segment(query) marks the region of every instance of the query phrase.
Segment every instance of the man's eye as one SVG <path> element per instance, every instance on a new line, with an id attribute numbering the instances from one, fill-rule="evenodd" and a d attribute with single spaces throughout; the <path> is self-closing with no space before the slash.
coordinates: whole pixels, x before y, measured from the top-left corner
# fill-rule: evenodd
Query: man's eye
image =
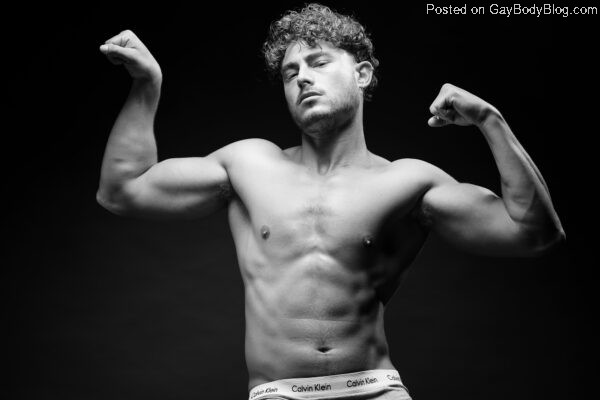
<path id="1" fill-rule="evenodd" d="M 315 64 L 315 66 L 319 67 L 322 66 L 326 65 L 329 62 L 322 60 L 321 61 L 317 61 Z"/>
<path id="2" fill-rule="evenodd" d="M 294 78 L 297 74 L 298 73 L 291 73 L 285 76 L 285 80 L 288 81 Z"/>

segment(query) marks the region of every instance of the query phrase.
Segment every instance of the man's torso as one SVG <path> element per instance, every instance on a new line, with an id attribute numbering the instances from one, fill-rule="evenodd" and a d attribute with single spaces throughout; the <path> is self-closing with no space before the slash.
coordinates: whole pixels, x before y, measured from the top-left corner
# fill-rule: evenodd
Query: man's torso
<path id="1" fill-rule="evenodd" d="M 338 168 L 334 174 L 320 175 L 296 162 L 297 149 L 283 150 L 265 141 L 238 156 L 228 169 L 229 179 L 236 193 L 229 205 L 229 219 L 245 289 L 246 307 L 246 357 L 250 378 L 249 387 L 279 379 L 335 374 L 369 369 L 392 368 L 383 327 L 383 308 L 400 282 L 403 273 L 419 251 L 426 237 L 426 232 L 411 214 L 427 189 L 426 178 L 414 160 L 400 160 L 392 163 L 372 154 L 370 165 Z"/>

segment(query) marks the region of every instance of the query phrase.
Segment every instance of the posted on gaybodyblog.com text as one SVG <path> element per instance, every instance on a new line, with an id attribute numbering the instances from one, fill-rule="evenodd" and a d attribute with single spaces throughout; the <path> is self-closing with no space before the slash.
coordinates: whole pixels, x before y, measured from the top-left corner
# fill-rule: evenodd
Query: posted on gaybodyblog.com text
<path id="1" fill-rule="evenodd" d="M 487 15 L 509 17 L 517 17 L 526 16 L 533 17 L 556 16 L 566 17 L 573 16 L 598 16 L 598 7 L 594 6 L 587 6 L 557 5 L 552 3 L 534 4 L 524 4 L 516 3 L 504 5 L 505 4 L 492 3 L 487 5 L 473 4 L 471 5 L 466 3 L 460 4 L 442 4 L 426 3 L 426 15 Z"/>

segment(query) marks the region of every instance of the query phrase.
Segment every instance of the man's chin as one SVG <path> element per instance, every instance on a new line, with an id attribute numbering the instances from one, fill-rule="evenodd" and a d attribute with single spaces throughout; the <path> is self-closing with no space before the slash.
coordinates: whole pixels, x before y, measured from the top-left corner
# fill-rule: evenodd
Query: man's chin
<path id="1" fill-rule="evenodd" d="M 333 113 L 326 109 L 319 107 L 312 107 L 306 110 L 300 115 L 296 119 L 296 123 L 302 130 L 311 129 L 311 127 L 321 125 L 327 121 L 331 121 L 334 117 Z"/>

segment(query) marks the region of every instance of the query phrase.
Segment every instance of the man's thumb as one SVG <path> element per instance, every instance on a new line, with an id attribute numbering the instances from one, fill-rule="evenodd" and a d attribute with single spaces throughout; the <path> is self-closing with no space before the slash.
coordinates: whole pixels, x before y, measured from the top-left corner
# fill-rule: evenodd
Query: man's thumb
<path id="1" fill-rule="evenodd" d="M 133 49 L 120 46 L 111 43 L 107 43 L 100 46 L 100 50 L 103 54 L 108 55 L 116 55 L 121 56 L 124 58 L 129 59 L 133 58 L 135 51 Z"/>

